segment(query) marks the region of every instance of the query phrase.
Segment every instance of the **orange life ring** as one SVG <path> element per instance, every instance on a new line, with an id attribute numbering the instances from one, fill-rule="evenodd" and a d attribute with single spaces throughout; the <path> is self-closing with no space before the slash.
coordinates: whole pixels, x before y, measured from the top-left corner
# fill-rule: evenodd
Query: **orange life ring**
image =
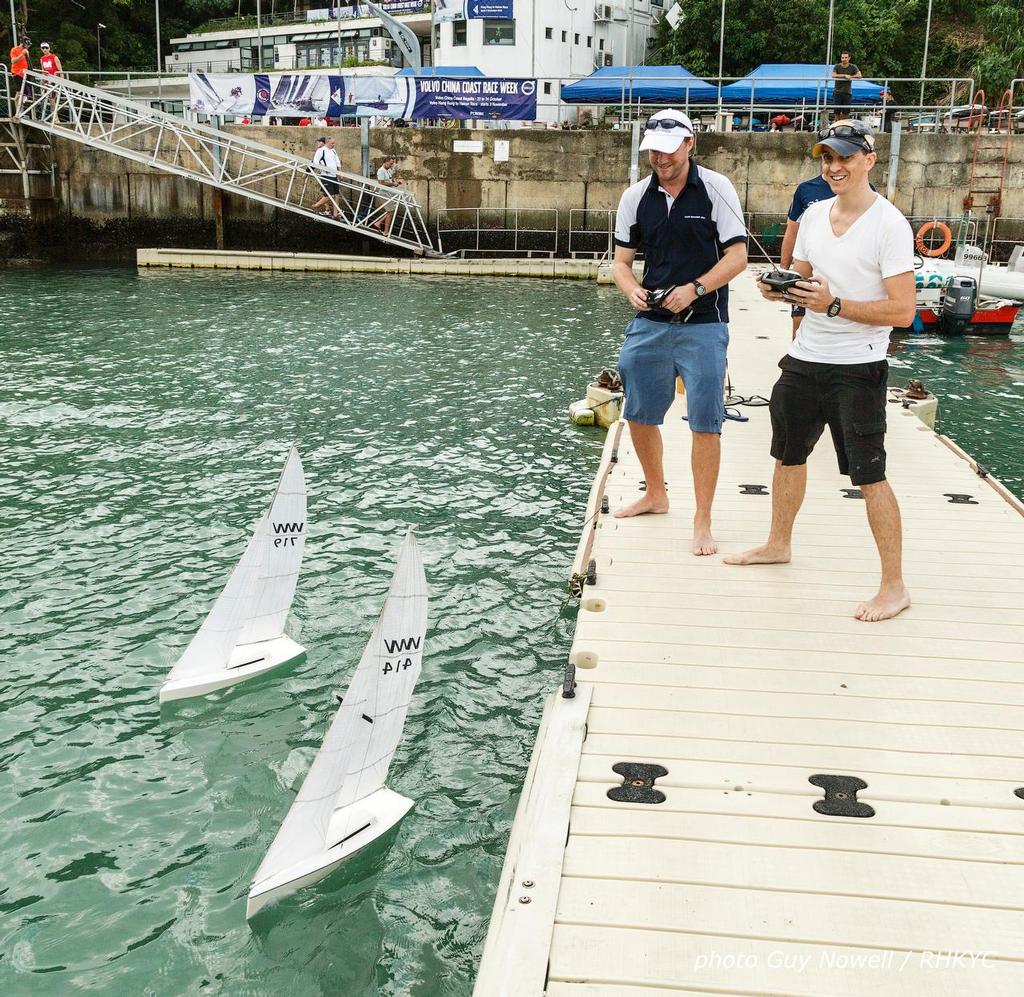
<path id="1" fill-rule="evenodd" d="M 952 240 L 951 229 L 943 222 L 936 221 L 926 223 L 918 230 L 915 240 L 915 245 L 918 251 L 922 256 L 933 257 L 941 256 L 950 248 Z M 942 234 L 943 240 L 937 248 L 929 248 L 923 238 L 934 229 Z"/>

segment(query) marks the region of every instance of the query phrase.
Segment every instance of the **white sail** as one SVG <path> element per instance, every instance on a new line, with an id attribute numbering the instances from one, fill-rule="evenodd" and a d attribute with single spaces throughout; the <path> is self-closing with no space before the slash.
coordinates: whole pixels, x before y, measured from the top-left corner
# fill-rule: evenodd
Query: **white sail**
<path id="1" fill-rule="evenodd" d="M 202 625 L 169 674 L 160 692 L 161 701 L 201 694 L 259 674 L 302 653 L 302 648 L 284 634 L 284 627 L 294 594 L 305 541 L 306 495 L 302 466 L 296 448 L 291 449 L 268 512 L 260 518 L 241 558 Z"/>
<path id="2" fill-rule="evenodd" d="M 250 910 L 259 908 L 251 898 L 299 881 L 312 882 L 310 870 L 328 870 L 345 856 L 333 850 L 361 830 L 378 822 L 373 808 L 361 809 L 358 804 L 383 788 L 392 759 L 402 735 L 406 715 L 421 668 L 428 609 L 425 573 L 419 549 L 410 529 L 403 547 L 386 600 L 342 703 L 299 792 L 257 872 L 250 895 Z M 387 829 L 382 827 L 359 847 Z"/>
<path id="3" fill-rule="evenodd" d="M 199 675 L 210 671 L 212 661 L 225 668 L 235 647 L 256 592 L 262 551 L 261 534 L 266 518 L 264 515 L 258 523 L 240 560 L 233 570 L 225 586 L 200 628 L 169 674 L 168 681 Z"/>
<path id="4" fill-rule="evenodd" d="M 238 641 L 241 645 L 271 640 L 282 635 L 294 596 L 304 551 L 306 511 L 306 489 L 302 462 L 294 446 L 290 452 L 269 510 L 265 517 L 266 534 L 262 541 L 263 549 L 255 596 L 247 611 Z"/>

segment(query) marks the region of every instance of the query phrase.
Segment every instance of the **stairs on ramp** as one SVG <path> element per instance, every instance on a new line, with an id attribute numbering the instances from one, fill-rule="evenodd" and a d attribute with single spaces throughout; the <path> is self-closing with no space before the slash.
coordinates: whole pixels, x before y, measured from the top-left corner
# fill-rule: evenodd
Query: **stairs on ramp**
<path id="1" fill-rule="evenodd" d="M 26 75 L 32 91 L 17 110 L 11 101 L 13 121 L 55 136 L 60 136 L 163 171 L 195 180 L 227 193 L 239 195 L 423 255 L 437 256 L 419 206 L 410 191 L 387 187 L 359 175 L 338 172 L 339 189 L 333 196 L 338 215 L 320 214 L 312 206 L 329 194 L 326 175 L 302 157 L 139 105 L 121 97 L 66 79 L 31 71 Z M 5 91 L 13 94 L 15 79 L 4 72 Z M 383 222 L 383 230 L 373 227 Z"/>

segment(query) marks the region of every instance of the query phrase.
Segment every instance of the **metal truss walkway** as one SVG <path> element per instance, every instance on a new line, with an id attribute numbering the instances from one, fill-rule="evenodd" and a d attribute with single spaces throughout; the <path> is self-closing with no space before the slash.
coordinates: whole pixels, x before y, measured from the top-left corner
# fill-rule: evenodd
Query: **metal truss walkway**
<path id="1" fill-rule="evenodd" d="M 339 190 L 331 195 L 324 181 L 330 179 L 304 158 L 140 105 L 98 89 L 30 70 L 26 78 L 30 88 L 18 109 L 12 97 L 19 81 L 4 71 L 4 82 L 14 120 L 55 136 L 61 136 L 159 170 L 186 177 L 228 193 L 239 195 L 424 255 L 436 255 L 419 207 L 410 191 L 388 187 L 355 174 L 337 173 Z M 330 211 L 331 201 L 323 201 L 324 215 L 312 206 L 330 195 L 337 212 Z"/>

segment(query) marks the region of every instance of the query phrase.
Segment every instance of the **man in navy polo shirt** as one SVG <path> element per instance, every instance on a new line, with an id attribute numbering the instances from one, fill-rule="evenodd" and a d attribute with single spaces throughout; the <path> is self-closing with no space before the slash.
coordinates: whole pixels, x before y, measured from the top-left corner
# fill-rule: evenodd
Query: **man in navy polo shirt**
<path id="1" fill-rule="evenodd" d="M 720 436 L 724 415 L 723 392 L 728 334 L 728 282 L 746 267 L 746 232 L 738 197 L 729 179 L 692 161 L 695 134 L 689 118 L 680 111 L 668 108 L 649 119 L 640 149 L 648 151 L 653 175 L 626 189 L 620 201 L 616 223 L 613 273 L 617 286 L 638 312 L 627 328 L 618 364 L 626 392 L 624 415 L 648 485 L 641 499 L 615 512 L 619 518 L 668 512 L 669 503 L 664 481 L 661 423 L 673 400 L 677 373 L 686 385 L 688 423 L 692 432 L 691 462 L 696 504 L 692 547 L 694 555 L 709 555 L 718 552 L 711 530 L 711 511 L 720 463 Z M 638 283 L 631 266 L 638 248 L 645 254 L 643 281 Z M 657 308 L 648 304 L 649 291 L 672 289 Z"/>

